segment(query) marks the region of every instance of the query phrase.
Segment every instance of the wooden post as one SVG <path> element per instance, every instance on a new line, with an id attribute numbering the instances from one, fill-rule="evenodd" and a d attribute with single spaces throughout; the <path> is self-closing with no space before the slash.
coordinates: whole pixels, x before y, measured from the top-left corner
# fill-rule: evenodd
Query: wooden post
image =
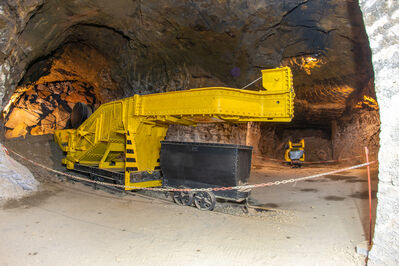
<path id="1" fill-rule="evenodd" d="M 370 165 L 367 165 L 368 183 L 369 201 L 369 248 L 371 247 L 372 239 L 372 210 L 371 195 L 371 184 L 370 169 Z M 369 163 L 369 151 L 367 147 L 365 147 L 366 162 Z"/>

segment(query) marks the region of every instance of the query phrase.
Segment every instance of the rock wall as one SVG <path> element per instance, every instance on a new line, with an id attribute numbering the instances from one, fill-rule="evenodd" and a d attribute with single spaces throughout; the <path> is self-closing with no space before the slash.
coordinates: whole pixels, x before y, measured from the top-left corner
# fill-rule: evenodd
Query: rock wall
<path id="1" fill-rule="evenodd" d="M 358 110 L 352 110 L 351 112 L 336 120 L 332 121 L 332 138 L 333 158 L 337 160 L 347 158 L 353 158 L 352 162 L 364 162 L 364 147 L 368 147 L 370 154 L 370 160 L 376 160 L 378 155 L 379 147 L 380 120 L 378 110 L 369 110 L 362 109 Z M 354 158 L 357 156 L 362 156 L 358 158 Z"/>
<path id="2" fill-rule="evenodd" d="M 399 265 L 399 176 L 398 172 L 399 166 L 399 114 L 398 110 L 399 102 L 399 1 L 391 1 L 360 0 L 360 5 L 363 12 L 363 16 L 372 52 L 372 59 L 375 75 L 375 86 L 377 97 L 380 107 L 381 124 L 379 162 L 379 170 L 378 201 L 376 222 L 374 234 L 373 245 L 369 257 L 369 265 Z"/>
<path id="3" fill-rule="evenodd" d="M 272 158 L 283 160 L 286 147 L 289 141 L 298 142 L 303 138 L 305 141 L 305 161 L 323 161 L 332 159 L 333 151 L 329 127 L 328 129 L 320 128 L 291 128 L 286 126 L 262 124 L 260 128 L 261 136 L 259 140 L 258 148 L 261 153 L 262 154 Z"/>
<path id="4" fill-rule="evenodd" d="M 246 144 L 247 128 L 247 123 L 243 124 L 236 125 L 228 124 L 200 124 L 196 127 L 190 126 L 170 125 L 168 130 L 166 140 L 174 141 L 197 142 L 219 143 L 230 144 L 239 144 L 244 145 Z"/>
<path id="5" fill-rule="evenodd" d="M 157 0 L 137 1 L 120 0 L 74 1 L 39 0 L 6 0 L 0 2 L 0 107 L 7 103 L 18 84 L 40 80 L 40 76 L 35 77 L 31 73 L 40 74 L 41 61 L 61 62 L 53 72 L 53 77 L 55 72 L 64 73 L 61 78 L 73 78 L 67 72 L 75 74 L 81 67 L 72 64 L 91 65 L 94 57 L 82 56 L 80 60 L 57 60 L 57 51 L 69 46 L 72 51 L 86 46 L 102 55 L 95 58 L 106 58 L 106 64 L 111 70 L 106 79 L 125 97 L 138 93 L 142 94 L 209 86 L 222 86 L 241 87 L 258 77 L 261 69 L 288 65 L 293 69 L 296 94 L 295 111 L 297 120 L 321 123 L 340 117 L 346 109 L 347 100 L 362 92 L 372 76 L 369 52 L 357 0 L 295 0 L 249 1 L 245 0 L 229 1 L 212 0 L 192 1 Z M 208 139 L 208 130 L 191 131 L 184 130 L 175 133 L 181 136 L 185 133 L 204 134 L 201 139 Z M 226 140 L 225 127 L 216 127 L 221 130 L 219 138 L 212 135 L 213 139 Z M 261 89 L 260 81 L 250 89 Z M 95 78 L 88 83 L 103 79 L 91 74 Z M 241 141 L 239 137 L 233 137 L 234 142 Z M 242 134 L 238 129 L 234 136 Z"/>
<path id="6" fill-rule="evenodd" d="M 3 106 L 8 100 L 29 67 L 35 62 L 52 54 L 52 52 L 66 44 L 84 43 L 103 53 L 112 63 L 112 78 L 127 97 L 133 94 L 185 89 L 203 86 L 224 86 L 241 87 L 258 77 L 261 69 L 289 65 L 294 71 L 294 79 L 297 95 L 296 105 L 298 118 L 307 119 L 308 115 L 319 120 L 334 118 L 341 115 L 345 108 L 345 100 L 357 91 L 361 91 L 370 78 L 371 71 L 368 48 L 356 0 L 293 0 L 251 1 L 245 0 L 229 1 L 211 0 L 191 1 L 159 0 L 135 1 L 122 0 L 72 1 L 40 0 L 5 0 L 0 2 L 0 99 L 4 99 Z M 253 88 L 262 88 L 259 82 Z"/>
<path id="7" fill-rule="evenodd" d="M 20 198 L 27 195 L 30 192 L 35 192 L 38 188 L 39 184 L 28 168 L 18 162 L 9 156 L 7 151 L 4 146 L 0 142 L 0 203 L 2 200 L 15 199 Z"/>
<path id="8" fill-rule="evenodd" d="M 259 148 L 259 144 L 262 137 L 261 127 L 262 123 L 254 122 L 248 122 L 246 126 L 246 145 L 254 147 L 252 151 L 253 155 L 262 155 L 262 154 Z"/>
<path id="9" fill-rule="evenodd" d="M 60 82 L 45 84 L 40 84 L 30 89 L 24 93 L 24 97 L 22 97 L 12 105 L 9 114 L 5 118 L 5 138 L 11 138 L 24 137 L 28 134 L 34 135 L 53 134 L 54 130 L 67 128 L 70 127 L 69 122 L 71 112 L 76 103 L 80 102 L 94 107 L 96 100 L 93 87 L 86 83 L 65 81 L 66 82 Z"/>

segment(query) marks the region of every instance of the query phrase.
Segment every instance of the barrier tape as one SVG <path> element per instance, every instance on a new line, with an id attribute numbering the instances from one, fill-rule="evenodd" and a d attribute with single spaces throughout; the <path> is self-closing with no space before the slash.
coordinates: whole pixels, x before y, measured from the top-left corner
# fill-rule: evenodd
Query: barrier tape
<path id="1" fill-rule="evenodd" d="M 237 190 L 244 190 L 263 187 L 267 187 L 277 185 L 292 183 L 320 177 L 327 175 L 330 175 L 350 170 L 367 166 L 372 164 L 377 161 L 374 161 L 340 169 L 324 173 L 317 174 L 303 177 L 271 182 L 255 184 L 242 185 L 238 186 L 226 187 L 202 188 L 188 188 L 158 187 L 153 187 L 145 188 L 132 186 L 128 186 L 117 184 L 112 184 L 105 182 L 93 180 L 76 176 L 53 169 L 46 166 L 38 163 L 27 158 L 12 150 L 9 150 L 3 145 L 5 149 L 8 156 L 8 151 L 11 151 L 12 153 L 26 161 L 30 162 L 32 164 L 40 167 L 54 173 L 66 176 L 72 179 L 106 186 L 122 188 L 135 189 L 164 192 L 197 192 L 204 191 L 209 192 L 214 191 Z"/>

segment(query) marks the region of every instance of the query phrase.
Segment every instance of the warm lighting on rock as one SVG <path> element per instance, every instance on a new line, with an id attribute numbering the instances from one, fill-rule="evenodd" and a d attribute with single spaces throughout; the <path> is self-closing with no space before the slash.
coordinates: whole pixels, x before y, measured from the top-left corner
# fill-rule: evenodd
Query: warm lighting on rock
<path id="1" fill-rule="evenodd" d="M 288 60 L 282 64 L 285 66 L 298 66 L 300 69 L 304 70 L 309 76 L 311 73 L 311 69 L 318 68 L 320 68 L 320 66 L 326 63 L 320 58 L 309 56 L 303 56 L 299 57 L 294 57 L 287 59 Z"/>
<path id="2" fill-rule="evenodd" d="M 359 101 L 356 105 L 356 108 L 363 108 L 367 107 L 372 109 L 374 110 L 378 110 L 379 108 L 377 101 L 373 98 L 366 95 L 363 96 L 363 101 Z"/>
<path id="3" fill-rule="evenodd" d="M 121 97 L 121 93 L 118 89 L 116 84 L 112 79 L 110 75 L 110 69 L 108 60 L 100 53 L 94 49 L 84 45 L 77 46 L 67 45 L 60 50 L 44 66 L 33 68 L 27 72 L 27 76 L 36 74 L 44 71 L 42 76 L 33 78 L 27 78 L 16 90 L 3 110 L 3 117 L 5 121 L 6 137 L 11 138 L 19 137 L 28 134 L 34 135 L 51 134 L 56 130 L 68 127 L 68 122 L 72 109 L 77 102 L 85 103 L 96 108 L 101 104 Z"/>
<path id="4" fill-rule="evenodd" d="M 3 116 L 3 118 L 5 118 L 9 112 L 11 105 L 18 101 L 22 94 L 28 90 L 29 90 L 30 86 L 24 87 L 26 86 L 20 86 L 22 87 L 18 87 L 17 89 L 11 97 L 8 103 L 7 104 L 4 108 L 2 112 Z"/>
<path id="5" fill-rule="evenodd" d="M 68 122 L 73 106 L 78 102 L 82 102 L 93 106 L 96 102 L 96 96 L 94 93 L 94 88 L 83 82 L 69 81 L 67 82 L 57 82 L 45 84 L 34 85 L 30 86 L 28 90 L 24 90 L 23 93 L 18 92 L 11 97 L 11 100 L 3 114 L 5 117 L 6 138 L 15 138 L 29 134 L 34 135 L 53 134 L 54 130 L 66 128 L 68 126 Z"/>

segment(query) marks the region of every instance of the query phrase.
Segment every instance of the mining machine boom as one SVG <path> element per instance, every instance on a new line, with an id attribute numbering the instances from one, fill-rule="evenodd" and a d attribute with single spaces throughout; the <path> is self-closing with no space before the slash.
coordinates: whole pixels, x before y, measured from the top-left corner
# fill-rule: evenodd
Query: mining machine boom
<path id="1" fill-rule="evenodd" d="M 257 91 L 220 87 L 212 87 L 143 95 L 139 95 L 103 104 L 76 129 L 57 130 L 54 138 L 66 155 L 62 162 L 68 168 L 99 176 L 108 181 L 126 186 L 125 190 L 132 190 L 129 186 L 138 187 L 152 187 L 163 186 L 160 171 L 160 155 L 161 143 L 164 139 L 169 125 L 174 124 L 194 126 L 198 123 L 210 122 L 215 123 L 242 123 L 251 121 L 262 122 L 290 122 L 293 117 L 293 108 L 294 94 L 291 70 L 287 67 L 272 69 L 262 70 L 262 79 L 264 90 Z"/>

